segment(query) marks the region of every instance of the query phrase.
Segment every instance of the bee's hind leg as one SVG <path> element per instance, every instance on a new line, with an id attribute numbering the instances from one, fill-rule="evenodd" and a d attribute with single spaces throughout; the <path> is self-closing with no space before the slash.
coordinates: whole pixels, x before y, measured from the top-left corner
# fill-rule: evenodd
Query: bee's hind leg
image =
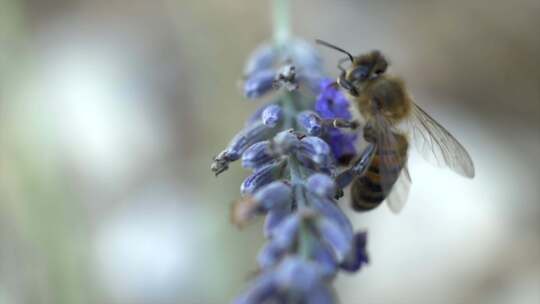
<path id="1" fill-rule="evenodd" d="M 343 196 L 343 189 L 353 182 L 354 178 L 361 176 L 365 173 L 369 166 L 372 158 L 375 154 L 376 148 L 374 144 L 369 144 L 364 150 L 360 156 L 354 164 L 350 167 L 338 175 L 335 180 L 337 185 L 338 191 L 336 191 L 336 199 L 337 199 Z"/>

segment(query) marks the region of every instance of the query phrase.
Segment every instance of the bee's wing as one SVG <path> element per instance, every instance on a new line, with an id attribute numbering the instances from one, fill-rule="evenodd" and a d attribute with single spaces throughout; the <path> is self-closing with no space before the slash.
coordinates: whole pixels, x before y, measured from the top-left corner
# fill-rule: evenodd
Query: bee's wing
<path id="1" fill-rule="evenodd" d="M 438 123 L 417 105 L 413 103 L 411 126 L 411 132 L 417 149 L 424 158 L 430 162 L 442 167 L 448 167 L 460 175 L 470 178 L 474 177 L 475 171 L 473 163 L 468 153 L 462 145 L 443 127 Z"/>
<path id="2" fill-rule="evenodd" d="M 379 153 L 379 172 L 381 180 L 381 187 L 384 193 L 388 193 L 386 201 L 390 209 L 395 213 L 399 213 L 407 201 L 411 182 L 410 176 L 406 166 L 407 162 L 407 158 L 399 153 L 394 153 L 390 154 L 386 153 Z M 377 141 L 378 147 L 385 147 L 385 149 L 398 151 L 403 148 L 397 139 L 395 134 L 396 130 L 388 124 L 380 128 L 381 134 L 378 136 Z M 396 169 L 400 170 L 396 178 Z"/>
<path id="3" fill-rule="evenodd" d="M 398 179 L 394 185 L 389 195 L 386 200 L 387 204 L 392 212 L 396 213 L 400 213 L 408 199 L 409 191 L 412 183 L 410 175 L 407 167 L 404 167 L 402 170 Z"/>

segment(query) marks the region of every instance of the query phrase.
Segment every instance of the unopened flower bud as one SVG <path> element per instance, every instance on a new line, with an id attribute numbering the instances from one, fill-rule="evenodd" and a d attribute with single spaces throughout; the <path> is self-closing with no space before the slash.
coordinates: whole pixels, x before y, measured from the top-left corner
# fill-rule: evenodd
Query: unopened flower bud
<path id="1" fill-rule="evenodd" d="M 244 168 L 257 169 L 268 164 L 276 159 L 277 155 L 272 150 L 270 142 L 266 140 L 254 144 L 247 149 L 242 155 L 242 165 Z"/>
<path id="2" fill-rule="evenodd" d="M 241 191 L 242 195 L 253 194 L 257 190 L 263 186 L 268 184 L 282 177 L 284 169 L 285 162 L 281 161 L 276 163 L 270 164 L 259 169 L 245 179 L 241 186 Z"/>
<path id="3" fill-rule="evenodd" d="M 274 127 L 282 120 L 283 116 L 283 111 L 282 109 L 279 105 L 273 104 L 266 106 L 261 115 L 262 122 L 266 125 L 273 128 Z"/>
<path id="4" fill-rule="evenodd" d="M 321 134 L 323 128 L 322 124 L 322 120 L 315 112 L 311 111 L 303 111 L 297 115 L 297 120 L 298 124 L 304 128 L 307 132 L 310 135 L 317 136 Z"/>
<path id="5" fill-rule="evenodd" d="M 243 88 L 245 96 L 249 99 L 255 99 L 260 97 L 264 95 L 272 90 L 274 85 L 274 79 L 276 74 L 273 69 L 267 69 L 256 72 L 251 75 L 245 80 Z"/>

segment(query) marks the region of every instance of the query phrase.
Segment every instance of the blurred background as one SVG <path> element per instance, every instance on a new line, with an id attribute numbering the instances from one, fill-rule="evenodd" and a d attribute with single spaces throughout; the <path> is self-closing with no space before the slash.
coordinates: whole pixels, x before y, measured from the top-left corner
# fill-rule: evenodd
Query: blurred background
<path id="1" fill-rule="evenodd" d="M 237 87 L 245 58 L 257 44 L 271 37 L 270 3 L 265 1 L 115 0 L 0 0 L 0 303 L 171 303 L 202 304 L 227 303 L 245 288 L 263 239 L 260 224 L 239 231 L 229 223 L 229 206 L 239 195 L 239 183 L 248 174 L 236 164 L 216 180 L 209 170 L 211 158 L 223 148 L 258 104 L 244 100 Z M 475 160 L 477 176 L 472 181 L 430 166 L 414 155 L 410 165 L 414 184 L 408 205 L 399 217 L 382 207 L 368 214 L 350 214 L 357 229 L 369 229 L 371 264 L 357 275 L 340 275 L 336 284 L 341 303 L 540 303 L 540 50 L 540 2 L 536 0 L 376 1 L 319 1 L 292 0 L 293 33 L 311 41 L 320 37 L 356 53 L 376 48 L 385 52 L 392 62 L 391 72 L 404 76 L 418 103 L 458 137 Z M 330 75 L 336 76 L 334 65 L 340 54 L 321 48 Z"/>

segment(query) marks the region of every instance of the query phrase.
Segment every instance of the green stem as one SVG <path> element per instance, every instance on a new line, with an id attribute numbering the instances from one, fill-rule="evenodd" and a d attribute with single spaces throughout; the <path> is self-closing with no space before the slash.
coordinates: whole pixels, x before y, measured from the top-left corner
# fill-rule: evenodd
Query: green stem
<path id="1" fill-rule="evenodd" d="M 273 0 L 273 29 L 274 41 L 277 46 L 280 47 L 284 46 L 289 38 L 290 34 L 290 4 L 289 0 Z"/>
<path id="2" fill-rule="evenodd" d="M 291 156 L 290 155 L 288 162 L 289 166 L 289 170 L 291 178 L 292 183 L 301 183 L 303 182 L 303 178 L 301 170 L 300 165 L 295 157 Z M 296 199 L 300 199 L 298 196 Z"/>
<path id="3" fill-rule="evenodd" d="M 285 123 L 284 128 L 287 129 L 293 129 L 295 125 L 295 120 L 297 112 L 296 106 L 295 105 L 295 101 L 292 97 L 290 93 L 287 93 L 283 94 L 282 99 L 283 106 L 285 113 Z"/>
<path id="4" fill-rule="evenodd" d="M 273 26 L 274 42 L 279 48 L 283 48 L 286 44 L 290 36 L 290 0 L 273 0 Z M 313 243 L 315 238 L 307 222 L 301 224 L 300 230 L 298 254 L 306 259 L 310 259 Z M 295 102 L 298 97 L 290 93 L 285 93 L 282 99 L 284 108 L 286 113 L 285 129 L 294 128 L 296 115 L 298 111 L 297 106 Z M 288 164 L 291 180 L 295 184 L 302 184 L 306 177 L 302 169 L 300 164 L 296 158 L 291 156 L 288 161 Z M 308 203 L 303 191 L 295 191 L 295 200 L 299 210 L 308 208 Z"/>
<path id="5" fill-rule="evenodd" d="M 300 256 L 307 260 L 311 258 L 312 247 L 313 245 L 314 240 L 313 240 L 315 236 L 314 236 L 307 223 L 302 223 L 300 230 L 299 244 L 298 253 Z"/>
<path id="6" fill-rule="evenodd" d="M 311 254 L 315 236 L 310 228 L 308 221 L 303 220 L 300 227 L 297 254 L 307 260 L 311 259 Z M 290 156 L 289 161 L 289 168 L 291 177 L 291 181 L 296 184 L 301 184 L 306 177 L 302 169 L 300 164 L 296 158 Z M 294 192 L 294 198 L 297 205 L 297 212 L 302 212 L 301 210 L 309 208 L 309 204 L 306 197 L 304 192 L 305 190 L 300 187 L 295 187 Z"/>

